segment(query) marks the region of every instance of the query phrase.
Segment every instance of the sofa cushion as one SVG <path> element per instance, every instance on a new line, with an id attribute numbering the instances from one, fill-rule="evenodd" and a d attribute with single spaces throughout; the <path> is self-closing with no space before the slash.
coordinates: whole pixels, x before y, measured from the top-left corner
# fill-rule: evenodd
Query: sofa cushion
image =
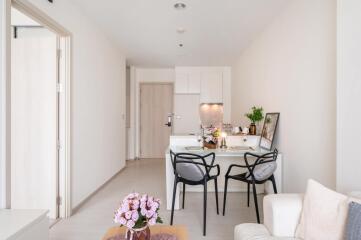
<path id="1" fill-rule="evenodd" d="M 331 190 L 313 180 L 309 180 L 308 183 L 306 193 L 304 198 L 303 207 L 300 224 L 298 226 L 296 232 L 296 237 L 309 240 L 341 240 L 344 236 L 348 206 L 347 205 L 348 197 L 344 195 Z"/>
<path id="2" fill-rule="evenodd" d="M 360 240 L 361 238 L 361 204 L 355 202 L 351 202 L 349 205 L 348 216 L 346 228 L 346 240 Z"/>

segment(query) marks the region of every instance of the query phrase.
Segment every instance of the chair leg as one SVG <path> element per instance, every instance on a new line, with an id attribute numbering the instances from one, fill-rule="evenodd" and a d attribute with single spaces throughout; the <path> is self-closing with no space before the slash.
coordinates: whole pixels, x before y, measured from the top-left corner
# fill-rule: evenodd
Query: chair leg
<path id="1" fill-rule="evenodd" d="M 259 211 L 258 206 L 257 196 L 256 187 L 255 183 L 253 181 L 252 185 L 253 183 L 253 190 L 254 200 L 256 211 L 257 218 L 257 222 L 260 223 Z"/>
<path id="2" fill-rule="evenodd" d="M 225 181 L 224 193 L 223 206 L 223 217 L 225 214 L 226 203 L 227 191 L 228 179 L 226 176 Z"/>
<path id="3" fill-rule="evenodd" d="M 183 196 L 182 207 L 182 209 L 184 209 L 185 203 L 185 185 L 187 184 L 183 183 L 183 194 L 182 192 Z"/>
<path id="4" fill-rule="evenodd" d="M 203 215 L 203 236 L 206 236 L 206 219 L 207 203 L 207 181 L 205 181 L 204 186 L 204 207 L 203 212 L 204 210 Z"/>
<path id="5" fill-rule="evenodd" d="M 219 215 L 219 210 L 218 195 L 218 185 L 217 178 L 214 179 L 215 189 L 216 204 L 217 211 L 217 215 Z"/>
<path id="6" fill-rule="evenodd" d="M 249 208 L 250 204 L 250 183 L 247 183 L 247 205 Z"/>
<path id="7" fill-rule="evenodd" d="M 273 187 L 274 193 L 277 194 L 278 192 L 277 193 L 277 188 L 275 180 L 274 175 L 272 175 L 270 180 L 271 180 Z"/>
<path id="8" fill-rule="evenodd" d="M 171 216 L 170 225 L 173 225 L 174 208 L 175 202 L 176 192 L 177 182 L 178 184 L 176 177 L 174 180 L 173 194 L 172 203 Z"/>

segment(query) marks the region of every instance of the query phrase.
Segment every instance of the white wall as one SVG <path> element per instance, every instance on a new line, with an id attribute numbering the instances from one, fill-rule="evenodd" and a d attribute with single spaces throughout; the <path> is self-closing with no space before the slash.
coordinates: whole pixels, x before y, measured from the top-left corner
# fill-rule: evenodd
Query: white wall
<path id="1" fill-rule="evenodd" d="M 242 54 L 237 62 L 233 67 L 232 96 L 232 118 L 234 123 L 239 123 L 241 118 L 243 124 L 249 124 L 244 115 L 253 105 L 263 106 L 266 112 L 281 112 L 278 133 L 278 142 L 277 146 L 284 155 L 284 191 L 289 192 L 304 192 L 307 178 L 313 178 L 330 187 L 335 188 L 335 182 L 336 112 L 336 40 L 336 0 L 293 0 Z M 358 122 L 353 118 L 351 124 Z"/>
<path id="2" fill-rule="evenodd" d="M 4 100 L 5 92 L 5 80 L 3 75 L 4 71 L 3 60 L 3 31 L 4 13 L 3 9 L 5 9 L 4 4 L 4 0 L 0 0 L 0 10 L 1 8 L 0 15 L 0 92 L 0 147 L 0 209 L 5 207 L 5 200 L 6 192 L 5 194 L 6 186 L 5 188 L 6 178 L 5 180 L 6 172 L 6 168 L 5 161 L 6 157 L 4 156 L 5 142 L 5 137 L 4 133 L 5 127 L 4 125 L 5 121 L 4 116 L 5 118 L 4 106 L 5 108 L 5 98 Z"/>
<path id="3" fill-rule="evenodd" d="M 72 93 L 72 117 L 71 121 L 72 127 L 71 145 L 72 189 L 72 206 L 75 207 L 85 199 L 99 187 L 125 166 L 125 58 L 121 53 L 86 16 L 68 0 L 56 1 L 52 4 L 42 0 L 31 0 L 29 1 L 72 33 Z"/>
<path id="4" fill-rule="evenodd" d="M 130 122 L 128 150 L 128 159 L 133 159 L 139 157 L 140 139 L 140 135 L 139 126 L 140 122 L 139 115 L 139 95 L 140 83 L 145 82 L 174 82 L 175 76 L 175 72 L 174 68 L 139 68 L 131 67 L 131 91 Z"/>
<path id="5" fill-rule="evenodd" d="M 361 165 L 361 157 L 359 148 L 361 141 L 361 110 L 360 106 L 361 98 L 361 69 L 360 65 L 361 59 L 361 30 L 360 26 L 361 18 L 361 1 L 357 0 L 338 0 L 338 67 L 337 90 L 338 102 L 337 147 L 337 190 L 344 192 L 354 191 L 356 190 L 361 191 L 361 177 L 360 173 Z"/>
<path id="6" fill-rule="evenodd" d="M 6 48 L 10 42 L 10 36 L 6 36 L 6 32 L 10 32 L 10 16 L 7 11 L 10 10 L 10 0 L 0 0 L 0 208 L 10 208 L 10 157 L 11 153 L 10 148 L 10 137 L 9 130 L 11 126 L 10 121 L 10 94 L 7 93 L 10 92 L 9 76 L 10 74 L 10 65 L 7 63 L 10 59 L 10 48 Z"/>

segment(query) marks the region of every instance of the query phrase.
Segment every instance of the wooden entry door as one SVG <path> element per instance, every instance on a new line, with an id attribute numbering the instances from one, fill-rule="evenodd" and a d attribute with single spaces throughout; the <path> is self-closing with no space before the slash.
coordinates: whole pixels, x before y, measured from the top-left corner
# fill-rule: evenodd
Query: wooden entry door
<path id="1" fill-rule="evenodd" d="M 173 109 L 173 84 L 169 83 L 144 83 L 140 85 L 140 158 L 165 158 L 165 151 L 169 144 L 169 138 L 172 131 L 172 127 L 166 125 L 169 115 L 172 115 Z"/>

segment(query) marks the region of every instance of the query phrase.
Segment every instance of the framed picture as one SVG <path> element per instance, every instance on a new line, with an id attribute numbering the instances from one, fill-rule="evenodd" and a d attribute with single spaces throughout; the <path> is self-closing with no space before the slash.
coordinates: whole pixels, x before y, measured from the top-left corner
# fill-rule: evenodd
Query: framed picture
<path id="1" fill-rule="evenodd" d="M 271 150 L 273 145 L 275 134 L 277 127 L 280 114 L 281 113 L 267 113 L 265 117 L 264 124 L 261 135 L 260 143 L 259 146 L 264 149 L 269 150 Z"/>

